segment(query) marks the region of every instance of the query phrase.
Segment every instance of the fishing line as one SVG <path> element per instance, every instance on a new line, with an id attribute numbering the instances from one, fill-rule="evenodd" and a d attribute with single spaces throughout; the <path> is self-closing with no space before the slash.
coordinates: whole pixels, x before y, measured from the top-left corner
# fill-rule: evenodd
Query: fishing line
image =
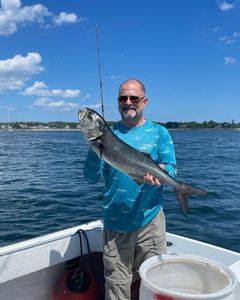
<path id="1" fill-rule="evenodd" d="M 97 52 L 98 66 L 99 78 L 100 94 L 101 104 L 102 116 L 104 119 L 104 105 L 103 101 L 102 84 L 101 67 L 100 61 L 100 57 L 99 42 L 99 34 L 98 27 L 96 24 L 96 36 Z"/>

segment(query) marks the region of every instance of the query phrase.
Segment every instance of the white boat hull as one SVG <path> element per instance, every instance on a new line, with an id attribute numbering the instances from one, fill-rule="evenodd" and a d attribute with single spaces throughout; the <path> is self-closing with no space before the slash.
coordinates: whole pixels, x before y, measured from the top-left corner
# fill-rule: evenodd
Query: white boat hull
<path id="1" fill-rule="evenodd" d="M 66 261 L 79 256 L 80 250 L 79 235 L 76 233 L 78 229 L 83 229 L 87 234 L 91 250 L 92 251 L 102 252 L 102 221 L 93 222 L 37 238 L 0 248 L 0 300 L 49 300 L 56 281 L 63 272 Z M 235 252 L 198 241 L 168 233 L 167 240 L 173 244 L 168 248 L 169 252 L 193 254 L 216 260 L 229 267 L 234 271 L 240 282 L 240 253 Z M 83 252 L 87 254 L 87 247 L 83 244 Z M 239 297 L 235 299 L 240 300 L 240 290 Z"/>

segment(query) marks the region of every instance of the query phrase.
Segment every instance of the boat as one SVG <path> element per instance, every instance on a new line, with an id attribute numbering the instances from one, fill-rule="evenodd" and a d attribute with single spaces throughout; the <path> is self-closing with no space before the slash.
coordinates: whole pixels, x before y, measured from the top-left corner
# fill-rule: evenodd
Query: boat
<path id="1" fill-rule="evenodd" d="M 45 300 L 50 299 L 58 281 L 64 272 L 66 263 L 80 256 L 79 231 L 84 231 L 88 239 L 89 245 L 92 253 L 97 253 L 101 259 L 103 243 L 103 224 L 101 220 L 97 220 L 92 222 L 56 232 L 21 242 L 6 246 L 0 248 L 0 300 Z M 237 292 L 236 300 L 240 300 L 240 253 L 196 240 L 171 233 L 167 233 L 168 249 L 168 253 L 177 253 L 197 255 L 217 261 L 231 269 L 236 275 L 239 282 L 238 285 L 239 293 Z M 88 250 L 86 240 L 82 239 L 82 248 L 83 254 L 87 254 Z M 103 266 L 100 262 L 100 273 L 103 274 Z"/>

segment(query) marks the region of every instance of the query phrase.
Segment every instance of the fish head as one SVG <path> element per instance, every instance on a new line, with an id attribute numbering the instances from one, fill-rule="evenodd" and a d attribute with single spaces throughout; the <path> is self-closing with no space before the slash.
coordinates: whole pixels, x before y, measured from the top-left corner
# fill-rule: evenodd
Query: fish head
<path id="1" fill-rule="evenodd" d="M 94 140 L 102 136 L 104 130 L 105 124 L 105 122 L 101 116 L 95 111 L 89 108 L 85 108 L 83 109 L 78 111 L 78 115 L 79 123 L 83 132 L 85 136 L 89 141 Z"/>

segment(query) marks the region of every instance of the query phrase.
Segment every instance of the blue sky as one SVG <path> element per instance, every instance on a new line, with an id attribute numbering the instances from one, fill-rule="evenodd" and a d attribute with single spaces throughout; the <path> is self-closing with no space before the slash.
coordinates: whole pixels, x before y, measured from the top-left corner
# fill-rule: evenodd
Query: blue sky
<path id="1" fill-rule="evenodd" d="M 47 1 L 1 0 L 0 15 L 0 122 L 6 122 L 9 110 L 10 121 L 77 121 L 77 110 L 83 106 L 90 106 L 99 111 L 100 98 L 96 44 L 96 24 L 99 28 L 100 48 L 105 116 L 109 120 L 118 120 L 117 99 L 118 87 L 123 80 L 130 78 L 137 78 L 145 84 L 149 101 L 145 116 L 151 120 L 164 122 L 171 121 L 233 121 L 240 123 L 240 1 L 201 0 L 197 1 L 179 0 L 168 1 L 156 0 L 143 1 L 69 0 Z"/>

